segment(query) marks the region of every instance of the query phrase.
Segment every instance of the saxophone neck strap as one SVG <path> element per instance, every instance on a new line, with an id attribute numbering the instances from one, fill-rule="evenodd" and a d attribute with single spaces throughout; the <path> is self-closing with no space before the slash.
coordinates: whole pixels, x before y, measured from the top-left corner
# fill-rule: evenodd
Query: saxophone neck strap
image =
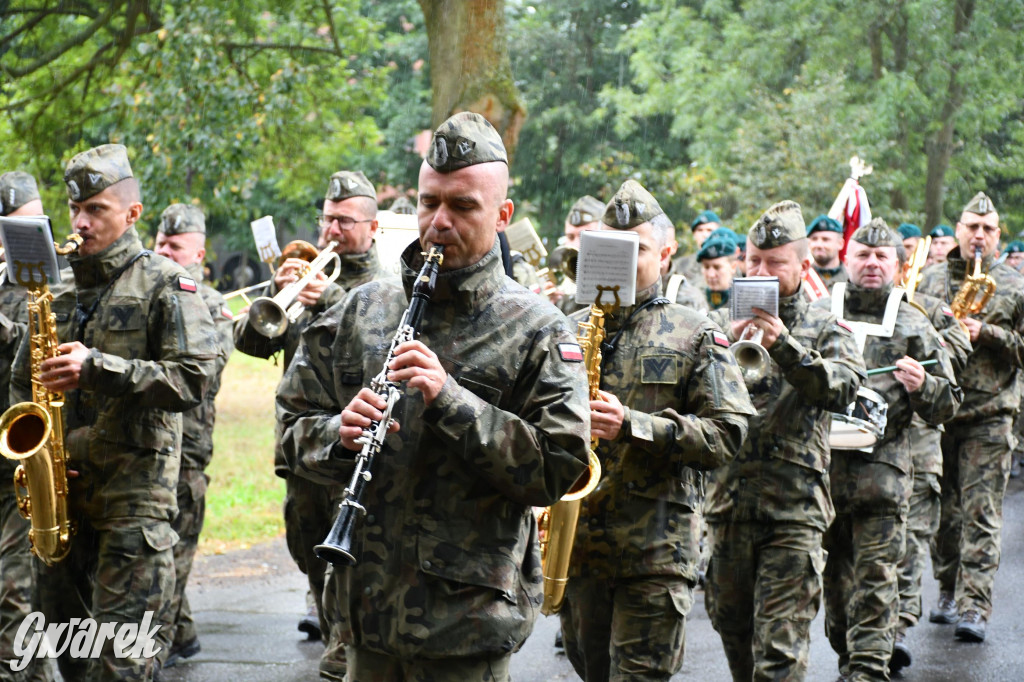
<path id="1" fill-rule="evenodd" d="M 661 296 L 649 299 L 642 304 L 634 308 L 633 310 L 610 341 L 602 343 L 602 357 L 604 361 L 611 356 L 615 351 L 620 338 L 624 331 L 629 328 L 630 324 L 636 315 L 648 308 L 655 305 L 662 305 L 670 303 L 669 299 Z"/>

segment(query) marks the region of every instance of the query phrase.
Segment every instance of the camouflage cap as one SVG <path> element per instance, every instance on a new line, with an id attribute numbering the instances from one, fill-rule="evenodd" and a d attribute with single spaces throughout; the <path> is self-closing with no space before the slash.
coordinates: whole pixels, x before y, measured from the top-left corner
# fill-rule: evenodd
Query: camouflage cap
<path id="1" fill-rule="evenodd" d="M 895 233 L 882 218 L 875 217 L 867 225 L 863 225 L 854 232 L 850 239 L 859 243 L 872 247 L 895 247 L 899 244 L 902 245 L 902 238 Z"/>
<path id="2" fill-rule="evenodd" d="M 397 214 L 415 215 L 417 211 L 416 207 L 408 197 L 404 196 L 400 196 L 393 202 L 389 208 L 390 211 Z"/>
<path id="3" fill-rule="evenodd" d="M 964 208 L 962 212 L 967 212 L 979 215 L 986 215 L 997 211 L 991 199 L 984 193 L 979 191 L 968 203 Z"/>
<path id="4" fill-rule="evenodd" d="M 716 213 L 710 210 L 702 210 L 690 224 L 691 230 L 695 230 L 700 225 L 708 223 L 714 223 L 721 224 L 721 219 Z"/>
<path id="5" fill-rule="evenodd" d="M 573 205 L 566 218 L 566 222 L 571 225 L 577 227 L 599 221 L 605 209 L 604 203 L 594 197 L 589 195 L 585 195 L 577 200 Z"/>
<path id="6" fill-rule="evenodd" d="M 73 201 L 82 201 L 100 193 L 108 187 L 123 180 L 134 177 L 128 158 L 125 146 L 118 144 L 104 144 L 78 154 L 69 161 L 64 172 L 64 180 L 66 184 L 69 198 Z"/>
<path id="7" fill-rule="evenodd" d="M 768 209 L 752 226 L 747 236 L 753 245 L 762 250 L 769 250 L 802 239 L 806 238 L 806 227 L 799 204 L 788 200 L 777 203 Z"/>
<path id="8" fill-rule="evenodd" d="M 162 212 L 158 232 L 170 236 L 187 233 L 195 233 L 206 234 L 205 218 L 202 209 L 195 205 L 178 203 L 169 206 Z"/>
<path id="9" fill-rule="evenodd" d="M 482 115 L 471 112 L 461 112 L 452 116 L 438 127 L 434 134 L 426 158 L 427 163 L 439 173 L 449 173 L 476 164 L 491 162 L 499 162 L 508 163 L 507 154 L 499 133 Z"/>
<path id="10" fill-rule="evenodd" d="M 718 258 L 735 256 L 737 247 L 737 242 L 732 238 L 725 234 L 711 235 L 702 245 L 696 256 L 697 262 Z"/>
<path id="11" fill-rule="evenodd" d="M 26 172 L 20 171 L 10 171 L 0 175 L 0 216 L 6 216 L 31 201 L 40 199 L 37 184 L 33 176 Z"/>
<path id="12" fill-rule="evenodd" d="M 955 235 L 954 230 L 949 225 L 943 224 L 939 224 L 930 231 L 929 236 L 934 238 L 939 237 L 954 237 Z"/>
<path id="13" fill-rule="evenodd" d="M 333 174 L 330 178 L 328 187 L 325 196 L 325 200 L 334 201 L 342 201 L 351 197 L 364 196 L 376 199 L 376 192 L 373 185 L 361 171 L 340 171 Z"/>
<path id="14" fill-rule="evenodd" d="M 898 226 L 897 230 L 903 239 L 918 237 L 922 237 L 922 231 L 918 225 L 907 223 L 903 223 Z"/>
<path id="15" fill-rule="evenodd" d="M 625 181 L 608 204 L 602 217 L 602 223 L 617 229 L 630 229 L 649 221 L 656 216 L 664 213 L 657 201 L 646 189 L 637 182 L 631 179 Z"/>
<path id="16" fill-rule="evenodd" d="M 1024 253 L 1024 241 L 1018 240 L 1013 240 L 1008 244 L 1004 250 L 1004 253 L 1008 254 L 1017 253 Z"/>
<path id="17" fill-rule="evenodd" d="M 837 233 L 842 235 L 844 231 L 842 225 L 836 220 L 823 214 L 816 217 L 810 224 L 807 229 L 806 235 L 809 236 L 815 232 L 824 231 Z"/>

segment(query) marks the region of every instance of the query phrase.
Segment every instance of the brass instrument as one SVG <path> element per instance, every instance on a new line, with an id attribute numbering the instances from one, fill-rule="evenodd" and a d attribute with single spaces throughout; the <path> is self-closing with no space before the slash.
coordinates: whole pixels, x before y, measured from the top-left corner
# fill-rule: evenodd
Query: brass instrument
<path id="1" fill-rule="evenodd" d="M 922 271 L 926 264 L 931 242 L 931 237 L 927 236 L 918 241 L 913 254 L 910 254 L 905 264 L 901 279 L 898 285 L 906 290 L 908 302 L 913 303 L 913 299 L 916 288 L 920 283 L 922 276 Z"/>
<path id="2" fill-rule="evenodd" d="M 65 449 L 62 411 L 64 393 L 48 391 L 39 381 L 43 360 L 59 356 L 55 317 L 50 305 L 53 298 L 44 275 L 41 281 L 32 278 L 32 267 L 26 280 L 16 271 L 17 282 L 28 288 L 29 343 L 33 401 L 14 404 L 0 416 L 0 455 L 20 462 L 15 471 L 14 482 L 19 513 L 31 522 L 29 537 L 32 552 L 47 565 L 54 565 L 66 557 L 69 551 L 74 527 L 68 516 L 67 453 Z M 80 246 L 83 238 L 73 233 L 64 247 L 55 245 L 58 254 L 67 255 Z"/>
<path id="3" fill-rule="evenodd" d="M 241 288 L 225 294 L 222 296 L 226 300 L 236 297 L 241 297 L 243 300 L 246 306 L 251 306 L 252 302 L 247 295 L 253 291 L 265 289 L 271 284 L 271 280 L 266 280 L 256 284 Z"/>
<path id="4" fill-rule="evenodd" d="M 755 328 L 749 325 L 745 329 L 743 335 L 740 340 L 730 346 L 729 350 L 734 356 L 745 378 L 753 380 L 764 374 L 770 360 L 768 352 L 761 344 L 764 332 L 762 328 Z M 756 331 L 748 333 L 752 328 Z"/>
<path id="5" fill-rule="evenodd" d="M 966 317 L 979 314 L 984 308 L 996 291 L 996 283 L 990 275 L 981 273 L 982 257 L 980 248 L 976 248 L 973 274 L 966 275 L 964 280 L 958 292 L 950 304 L 951 309 L 955 318 L 962 321 Z"/>
<path id="6" fill-rule="evenodd" d="M 588 468 L 558 502 L 542 511 L 538 519 L 542 560 L 543 588 L 544 597 L 541 610 L 544 615 L 556 614 L 562 606 L 568 578 L 569 563 L 582 499 L 595 489 L 600 479 L 601 471 L 600 461 L 595 453 L 600 440 L 592 436 L 588 457 Z M 591 307 L 588 321 L 578 323 L 577 339 L 582 349 L 585 367 L 588 372 L 589 400 L 600 400 L 601 344 L 605 336 L 604 325 L 604 310 L 600 305 L 600 292 L 597 300 Z M 618 301 L 617 288 L 615 294 Z"/>
<path id="7" fill-rule="evenodd" d="M 334 269 L 327 281 L 332 283 L 340 274 L 340 258 L 334 250 L 334 243 L 329 244 L 319 253 L 313 245 L 301 240 L 296 240 L 286 245 L 279 260 L 279 267 L 289 257 L 299 258 L 309 262 L 299 272 L 299 278 L 283 288 L 272 298 L 263 296 L 252 301 L 248 313 L 250 323 L 259 333 L 268 338 L 278 338 L 286 332 L 289 324 L 294 323 L 304 310 L 304 306 L 297 299 L 305 287 L 330 264 L 334 263 Z"/>

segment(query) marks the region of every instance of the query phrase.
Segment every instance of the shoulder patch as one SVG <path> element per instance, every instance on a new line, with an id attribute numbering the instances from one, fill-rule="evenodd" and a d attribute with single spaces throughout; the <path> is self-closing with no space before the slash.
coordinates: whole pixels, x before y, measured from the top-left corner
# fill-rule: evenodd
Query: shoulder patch
<path id="1" fill-rule="evenodd" d="M 717 331 L 712 331 L 712 339 L 715 344 L 723 347 L 728 348 L 730 345 L 729 341 L 726 335 L 722 333 Z"/>
<path id="2" fill-rule="evenodd" d="M 234 320 L 233 315 L 229 309 L 224 305 L 221 309 L 221 315 L 230 320 Z"/>
<path id="3" fill-rule="evenodd" d="M 954 317 L 954 313 L 948 305 L 942 305 L 940 309 L 943 315 L 951 317 Z"/>
<path id="4" fill-rule="evenodd" d="M 559 343 L 557 344 L 559 355 L 564 362 L 583 362 L 583 353 L 581 347 L 576 343 Z"/>
<path id="5" fill-rule="evenodd" d="M 939 342 L 942 347 L 945 348 L 947 344 L 946 344 L 945 340 L 941 337 L 939 337 Z"/>
<path id="6" fill-rule="evenodd" d="M 191 292 L 197 292 L 197 283 L 193 279 L 179 275 L 178 280 L 178 285 L 180 290 Z"/>
<path id="7" fill-rule="evenodd" d="M 838 326 L 844 329 L 848 332 L 853 333 L 853 328 L 845 322 L 843 321 L 837 320 L 836 323 Z"/>

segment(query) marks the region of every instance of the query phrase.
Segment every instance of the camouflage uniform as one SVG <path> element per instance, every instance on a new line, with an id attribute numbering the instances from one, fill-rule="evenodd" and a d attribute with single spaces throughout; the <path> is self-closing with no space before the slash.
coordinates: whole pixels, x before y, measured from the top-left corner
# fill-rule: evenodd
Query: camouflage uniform
<path id="1" fill-rule="evenodd" d="M 942 446 L 944 469 L 942 487 L 942 518 L 933 549 L 933 567 L 942 592 L 955 596 L 961 614 L 973 609 L 987 620 L 992 610 L 992 586 L 999 562 L 1003 496 L 1005 492 L 1014 440 L 1012 433 L 1013 419 L 1020 403 L 1017 378 L 1024 359 L 1024 276 L 1004 264 L 996 264 L 988 257 L 982 267 L 996 281 L 996 292 L 977 319 L 985 323 L 960 379 L 965 395 L 963 404 L 955 417 L 945 425 Z M 950 303 L 960 288 L 965 272 L 973 271 L 973 260 L 965 261 L 956 247 L 948 255 L 947 262 L 925 268 L 919 290 Z"/>
<path id="2" fill-rule="evenodd" d="M 849 281 L 848 273 L 842 262 L 837 269 L 831 269 L 821 268 L 813 264 L 814 269 L 820 277 L 826 287 L 830 290 L 835 283 L 840 282 L 845 282 Z"/>
<path id="3" fill-rule="evenodd" d="M 839 671 L 851 680 L 888 679 L 888 667 L 895 639 L 899 602 L 896 570 L 906 544 L 906 507 L 910 498 L 913 468 L 909 445 L 909 428 L 913 412 L 935 426 L 952 417 L 962 400 L 944 344 L 926 316 L 901 299 L 892 337 L 867 336 L 862 357 L 869 368 L 890 366 L 905 355 L 920 361 L 935 359 L 939 363 L 927 369 L 923 386 L 910 394 L 891 372 L 870 377 L 865 385 L 880 394 L 888 404 L 886 432 L 870 453 L 851 450 L 833 451 L 830 470 L 831 490 L 837 516 L 825 534 L 823 545 L 828 554 L 824 580 L 826 632 L 833 649 L 839 654 Z M 892 284 L 876 289 L 864 289 L 849 282 L 845 292 L 844 319 L 852 323 L 881 323 Z M 855 233 L 851 239 L 872 246 L 894 246 L 897 238 L 882 221 L 878 219 Z M 815 305 L 827 308 L 833 301 L 825 298 Z"/>
<path id="4" fill-rule="evenodd" d="M 674 263 L 670 263 L 669 268 L 662 277 L 662 289 L 672 302 L 689 307 L 705 315 L 708 311 L 708 303 L 700 290 L 690 284 L 685 276 L 677 272 Z M 676 287 L 675 296 L 669 296 L 672 286 Z M 676 284 L 677 277 L 679 281 Z"/>
<path id="5" fill-rule="evenodd" d="M 692 253 L 677 257 L 672 262 L 674 271 L 685 276 L 686 280 L 693 286 L 700 287 L 704 285 L 702 270 L 697 260 L 696 253 Z"/>
<path id="6" fill-rule="evenodd" d="M 845 411 L 864 377 L 863 363 L 852 335 L 826 310 L 811 307 L 803 293 L 779 298 L 779 316 L 787 329 L 768 350 L 771 360 L 763 376 L 748 381 L 747 387 L 758 414 L 751 419 L 747 440 L 734 460 L 714 473 L 705 505 L 713 538 L 705 598 L 712 623 L 721 636 L 734 680 L 803 679 L 808 665 L 810 625 L 819 608 L 824 560 L 821 545 L 822 535 L 834 516 L 828 485 L 830 411 Z M 805 237 L 805 226 L 794 203 L 786 202 L 769 210 L 750 232 L 753 243 L 767 250 Z M 795 213 L 792 226 L 781 225 L 785 242 L 768 236 L 757 228 L 766 220 L 770 228 L 780 213 Z M 727 309 L 711 313 L 711 319 L 731 333 Z"/>

